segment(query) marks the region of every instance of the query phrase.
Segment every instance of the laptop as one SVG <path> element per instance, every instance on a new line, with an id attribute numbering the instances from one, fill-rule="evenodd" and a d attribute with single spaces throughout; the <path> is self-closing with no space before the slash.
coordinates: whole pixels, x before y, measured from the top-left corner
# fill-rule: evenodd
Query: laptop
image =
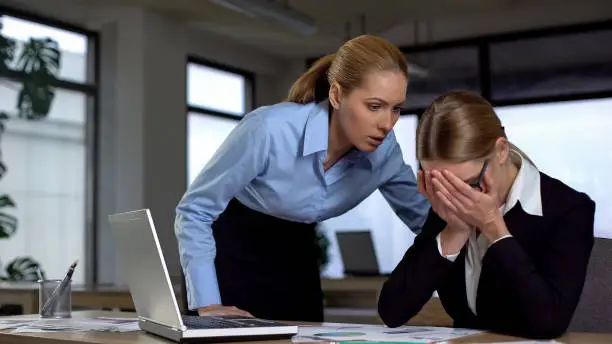
<path id="1" fill-rule="evenodd" d="M 336 236 L 340 252 L 344 267 L 344 274 L 348 276 L 383 276 L 380 271 L 371 233 L 369 230 L 363 230 L 361 231 L 337 231 Z"/>
<path id="2" fill-rule="evenodd" d="M 206 317 L 181 315 L 149 208 L 134 211 L 109 215 L 110 226 L 114 235 L 120 260 L 137 313 L 140 329 L 175 342 L 216 342 L 281 339 L 292 338 L 298 331 L 298 327 L 273 321 L 245 317 L 227 316 Z"/>

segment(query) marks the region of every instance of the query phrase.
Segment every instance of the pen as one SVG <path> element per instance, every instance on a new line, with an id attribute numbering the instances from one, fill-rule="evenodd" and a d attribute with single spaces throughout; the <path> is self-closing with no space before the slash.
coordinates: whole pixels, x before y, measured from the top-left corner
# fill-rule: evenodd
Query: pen
<path id="1" fill-rule="evenodd" d="M 70 281 L 78 262 L 76 259 L 70 267 L 65 277 L 52 293 L 47 301 L 42 308 L 41 314 L 46 314 L 62 293 Z"/>
<path id="2" fill-rule="evenodd" d="M 44 281 L 44 277 L 41 272 L 39 267 L 37 264 L 36 268 L 36 272 L 40 282 Z"/>
<path id="3" fill-rule="evenodd" d="M 330 344 L 358 344 L 362 343 L 367 344 L 428 344 L 431 342 L 416 342 L 396 341 L 389 342 L 383 341 L 338 341 L 332 341 L 334 342 L 330 342 Z"/>

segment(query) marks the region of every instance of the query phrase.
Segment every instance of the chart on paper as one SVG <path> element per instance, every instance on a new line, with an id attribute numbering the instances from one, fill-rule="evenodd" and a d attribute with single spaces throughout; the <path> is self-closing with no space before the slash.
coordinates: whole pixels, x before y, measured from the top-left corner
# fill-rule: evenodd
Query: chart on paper
<path id="1" fill-rule="evenodd" d="M 353 341 L 399 342 L 425 342 L 444 341 L 476 334 L 480 333 L 481 331 L 465 329 L 438 327 L 416 326 L 406 326 L 395 328 L 389 328 L 384 326 L 372 325 L 346 324 L 325 323 L 320 326 L 300 326 L 298 334 L 293 339 L 293 343 L 302 343 L 320 341 L 336 341 L 340 342 Z"/>

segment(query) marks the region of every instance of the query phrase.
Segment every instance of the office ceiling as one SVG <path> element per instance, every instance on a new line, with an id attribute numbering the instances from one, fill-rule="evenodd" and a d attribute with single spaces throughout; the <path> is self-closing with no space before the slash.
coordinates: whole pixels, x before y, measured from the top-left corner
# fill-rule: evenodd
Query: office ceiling
<path id="1" fill-rule="evenodd" d="M 292 8 L 314 18 L 317 24 L 318 32 L 311 36 L 304 36 L 260 19 L 250 17 L 230 10 L 207 0 L 80 0 L 101 5 L 127 5 L 144 7 L 168 13 L 198 29 L 226 37 L 234 41 L 253 46 L 271 53 L 288 57 L 300 57 L 317 55 L 335 50 L 347 37 L 357 35 L 365 32 L 386 37 L 393 41 L 404 40 L 398 44 L 414 44 L 414 26 L 427 21 L 448 18 L 457 19 L 462 17 L 498 13 L 526 6 L 540 6 L 549 5 L 552 10 L 562 3 L 568 3 L 576 0 L 431 0 L 425 1 L 407 0 L 269 0 L 283 2 Z M 421 41 L 425 35 L 423 25 L 419 25 Z M 600 2 L 608 0 L 589 0 L 589 2 Z"/>
<path id="2" fill-rule="evenodd" d="M 512 31 L 539 26 L 555 25 L 606 18 L 612 18 L 612 3 L 608 0 L 582 0 L 580 4 L 575 0 L 356 0 L 268 0 L 283 2 L 292 8 L 313 18 L 317 22 L 318 32 L 311 36 L 304 36 L 264 20 L 249 17 L 216 4 L 208 0 L 0 0 L 0 4 L 5 4 L 83 24 L 94 20 L 98 14 L 115 6 L 130 6 L 148 8 L 171 16 L 198 30 L 227 38 L 232 41 L 244 44 L 275 55 L 292 58 L 315 56 L 336 50 L 346 38 L 365 32 L 382 36 L 399 45 L 414 45 L 418 32 L 418 42 L 427 41 L 432 32 L 437 36 L 465 37 L 500 31 Z M 446 63 L 463 64 L 460 54 L 453 54 Z M 508 55 L 508 64 L 515 64 L 519 56 Z M 539 45 L 528 49 L 550 49 L 545 45 Z M 474 61 L 469 51 L 464 57 L 469 61 Z M 596 50 L 609 45 L 594 44 Z M 565 14 L 552 15 L 556 10 Z M 347 33 L 347 23 L 351 29 Z M 579 53 L 582 49 L 573 49 Z M 72 11 L 65 11 L 69 6 Z M 510 20 L 499 20 L 506 17 Z"/>

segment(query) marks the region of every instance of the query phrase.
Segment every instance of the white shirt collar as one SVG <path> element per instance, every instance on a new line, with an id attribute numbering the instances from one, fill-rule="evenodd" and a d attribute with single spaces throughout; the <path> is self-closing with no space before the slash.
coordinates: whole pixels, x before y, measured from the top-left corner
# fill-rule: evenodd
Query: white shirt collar
<path id="1" fill-rule="evenodd" d="M 518 173 L 512 185 L 504 206 L 502 206 L 502 213 L 504 214 L 514 207 L 519 200 L 522 208 L 526 213 L 536 216 L 543 216 L 542 209 L 540 182 L 540 174 L 537 168 L 521 155 L 517 152 L 511 150 L 511 154 L 515 154 L 520 157 L 521 163 Z"/>

